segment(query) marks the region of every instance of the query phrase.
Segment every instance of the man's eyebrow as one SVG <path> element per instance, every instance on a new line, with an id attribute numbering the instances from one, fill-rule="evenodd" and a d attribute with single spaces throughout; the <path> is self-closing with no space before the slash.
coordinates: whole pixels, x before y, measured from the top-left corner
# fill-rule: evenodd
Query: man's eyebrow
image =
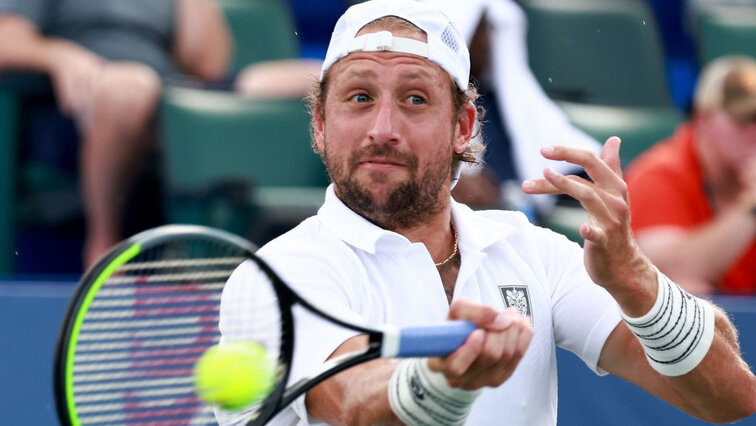
<path id="1" fill-rule="evenodd" d="M 369 68 L 349 68 L 345 73 L 345 77 L 350 78 L 360 78 L 371 77 L 376 75 L 375 71 Z"/>
<path id="2" fill-rule="evenodd" d="M 401 72 L 400 77 L 401 77 L 405 79 L 423 79 L 423 80 L 431 78 L 431 74 L 427 72 L 424 70 L 408 70 L 406 71 Z"/>

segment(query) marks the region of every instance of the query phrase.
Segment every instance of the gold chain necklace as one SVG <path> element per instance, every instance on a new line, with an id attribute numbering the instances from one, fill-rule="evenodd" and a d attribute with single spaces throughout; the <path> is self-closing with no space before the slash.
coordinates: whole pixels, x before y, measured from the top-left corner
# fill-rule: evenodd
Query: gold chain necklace
<path id="1" fill-rule="evenodd" d="M 452 260 L 454 258 L 455 258 L 458 252 L 458 239 L 457 232 L 456 228 L 452 225 L 454 244 L 453 250 L 449 257 L 440 262 L 436 263 L 435 264 L 436 267 L 440 267 L 446 264 Z"/>

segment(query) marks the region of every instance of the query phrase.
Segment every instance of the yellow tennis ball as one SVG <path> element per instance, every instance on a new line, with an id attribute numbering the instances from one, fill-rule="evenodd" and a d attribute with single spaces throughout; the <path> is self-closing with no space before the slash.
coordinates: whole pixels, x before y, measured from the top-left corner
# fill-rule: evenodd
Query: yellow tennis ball
<path id="1" fill-rule="evenodd" d="M 276 364 L 267 354 L 265 348 L 257 343 L 249 341 L 237 341 L 214 346 L 208 349 L 200 358 L 195 366 L 194 372 L 195 386 L 199 397 L 206 402 L 217 405 L 224 409 L 233 411 L 241 409 L 250 404 L 267 396 L 274 384 Z"/>

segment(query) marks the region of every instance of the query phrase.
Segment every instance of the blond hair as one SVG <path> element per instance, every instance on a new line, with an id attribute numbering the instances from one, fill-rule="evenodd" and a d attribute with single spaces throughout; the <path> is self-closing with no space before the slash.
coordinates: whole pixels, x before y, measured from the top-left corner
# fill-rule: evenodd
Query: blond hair
<path id="1" fill-rule="evenodd" d="M 696 86 L 694 98 L 694 107 L 696 112 L 701 113 L 707 113 L 724 107 L 725 99 L 725 83 L 730 76 L 742 69 L 750 67 L 756 67 L 756 61 L 748 56 L 735 55 L 719 57 L 706 65 L 699 78 Z"/>

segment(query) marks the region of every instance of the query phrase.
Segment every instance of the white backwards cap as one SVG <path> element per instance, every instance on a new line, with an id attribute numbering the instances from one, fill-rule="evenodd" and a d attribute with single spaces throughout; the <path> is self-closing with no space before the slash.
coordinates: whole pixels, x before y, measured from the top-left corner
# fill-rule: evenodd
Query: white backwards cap
<path id="1" fill-rule="evenodd" d="M 439 9 L 431 4 L 413 0 L 370 0 L 350 7 L 339 19 L 334 28 L 321 72 L 321 79 L 335 62 L 353 52 L 362 51 L 389 51 L 406 53 L 424 57 L 444 69 L 455 81 L 459 89 L 467 90 L 469 82 L 470 64 L 469 53 L 464 40 L 449 18 Z M 395 37 L 389 31 L 383 31 L 355 36 L 367 24 L 385 16 L 394 16 L 408 21 L 426 33 L 427 43 L 412 39 Z"/>

